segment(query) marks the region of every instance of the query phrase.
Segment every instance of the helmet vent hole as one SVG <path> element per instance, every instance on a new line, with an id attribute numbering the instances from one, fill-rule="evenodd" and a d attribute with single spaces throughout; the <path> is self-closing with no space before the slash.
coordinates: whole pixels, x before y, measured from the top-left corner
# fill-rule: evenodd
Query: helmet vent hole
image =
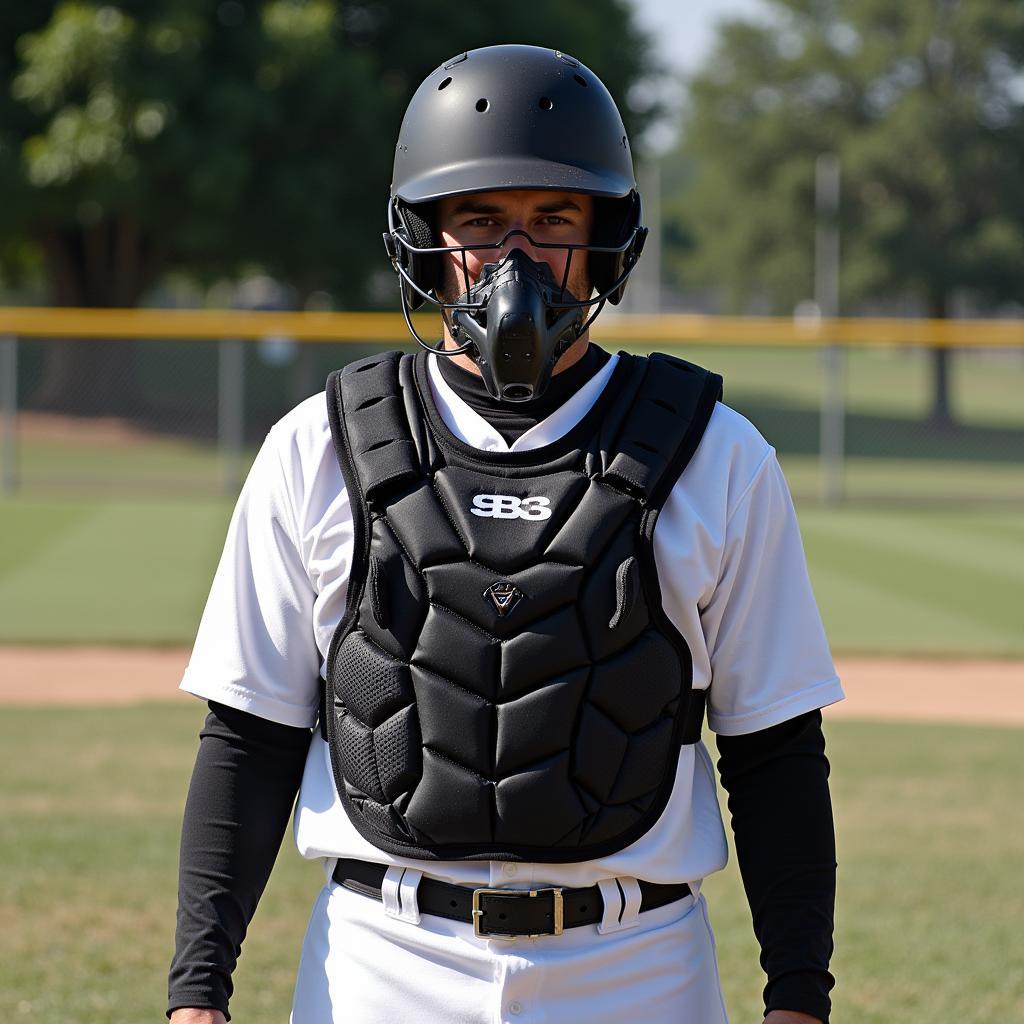
<path id="1" fill-rule="evenodd" d="M 451 77 L 446 77 L 438 86 L 438 92 L 444 89 L 453 82 Z"/>
<path id="2" fill-rule="evenodd" d="M 489 101 L 485 98 L 480 98 L 476 103 L 476 110 L 482 113 L 487 111 L 489 107 Z"/>
<path id="3" fill-rule="evenodd" d="M 624 134 L 621 141 L 623 147 L 626 148 L 628 144 L 627 142 L 627 138 Z"/>
<path id="4" fill-rule="evenodd" d="M 550 98 L 546 97 L 541 97 L 539 101 L 539 105 L 542 110 L 548 111 L 552 110 L 554 105 Z"/>
<path id="5" fill-rule="evenodd" d="M 588 84 L 584 77 L 578 74 L 574 74 L 574 79 L 579 85 L 586 88 Z"/>

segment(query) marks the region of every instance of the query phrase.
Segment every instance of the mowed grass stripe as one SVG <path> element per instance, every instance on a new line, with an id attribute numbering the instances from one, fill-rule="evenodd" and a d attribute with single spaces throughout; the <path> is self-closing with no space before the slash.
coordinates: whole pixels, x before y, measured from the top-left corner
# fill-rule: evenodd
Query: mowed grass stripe
<path id="1" fill-rule="evenodd" d="M 812 528 L 804 532 L 810 560 L 816 570 L 825 567 L 851 581 L 858 581 L 871 587 L 877 592 L 901 598 L 909 605 L 931 609 L 938 617 L 963 619 L 965 627 L 1003 636 L 1009 644 L 1020 640 L 1020 588 L 1013 580 L 980 571 L 948 572 L 937 558 L 882 544 L 864 542 L 849 536 L 831 536 L 824 543 Z"/>
<path id="2" fill-rule="evenodd" d="M 110 643 L 181 643 L 193 636 L 224 538 L 231 505 L 222 501 L 158 502 L 123 500 L 114 502 L 77 502 L 79 521 L 0 579 L 0 607 L 5 608 L 0 636 L 7 641 Z"/>
<path id="3" fill-rule="evenodd" d="M 810 519 L 818 533 L 831 535 L 839 545 L 854 537 L 858 542 L 898 553 L 911 553 L 947 567 L 954 572 L 965 572 L 982 579 L 988 575 L 997 593 L 1006 582 L 1020 586 L 1024 581 L 1024 558 L 1008 558 L 1008 548 L 1002 537 L 992 535 L 989 528 L 1001 518 L 985 513 L 936 514 L 920 511 L 910 514 L 903 510 L 838 510 L 801 516 L 801 520 Z M 1019 513 L 1006 513 L 1001 517 L 1009 521 L 1019 517 Z"/>
<path id="4" fill-rule="evenodd" d="M 805 532 L 811 579 L 833 651 L 845 653 L 923 654 L 934 655 L 948 654 L 1005 656 L 1024 653 L 1024 635 L 987 622 L 967 621 L 957 610 L 914 598 L 888 585 L 888 570 L 878 570 L 876 552 L 870 566 L 859 575 L 851 574 L 845 561 L 833 563 L 830 538 L 821 543 L 812 529 Z"/>
<path id="5" fill-rule="evenodd" d="M 1000 544 L 1003 556 L 1024 575 L 1024 506 L 982 514 L 979 510 L 977 525 L 978 531 L 984 534 L 986 541 Z M 956 529 L 957 523 L 955 518 L 951 518 L 950 527 Z M 943 521 L 937 519 L 936 526 Z M 1017 552 L 1016 548 L 1023 549 Z"/>
<path id="6" fill-rule="evenodd" d="M 897 510 L 903 508 L 914 513 L 942 512 L 990 503 L 1001 509 L 1024 506 L 1024 472 L 1011 471 L 1001 463 L 980 463 L 928 462 L 920 460 L 849 457 L 845 461 L 844 490 L 849 503 L 837 512 L 877 509 Z M 822 485 L 821 468 L 817 455 L 781 453 L 780 460 L 790 489 L 797 501 L 809 508 L 817 507 Z"/>
<path id="7" fill-rule="evenodd" d="M 884 507 L 887 501 L 930 502 L 930 509 L 944 509 L 949 501 L 954 506 L 975 503 L 975 495 L 980 495 L 984 501 L 1024 501 L 1024 473 L 998 462 L 961 462 L 851 456 L 845 461 L 845 495 L 854 500 L 877 502 L 876 507 Z M 803 493 L 816 496 L 820 489 L 820 464 L 814 456 L 808 462 L 818 475 L 816 491 Z M 790 460 L 786 457 L 783 464 L 788 466 Z"/>
<path id="8" fill-rule="evenodd" d="M 9 573 L 29 565 L 44 551 L 96 513 L 75 502 L 56 503 L 52 501 L 28 499 L 16 502 L 6 501 L 0 502 L 0 523 L 4 524 L 0 538 L 0 585 Z"/>
<path id="9" fill-rule="evenodd" d="M 810 570 L 815 593 L 832 651 L 839 654 L 940 655 L 953 651 L 963 655 L 1010 655 L 1024 650 L 1024 643 L 1002 631 L 966 624 L 959 616 L 919 603 L 906 601 L 902 595 L 891 593 L 878 581 L 852 579 L 844 568 L 834 568 L 812 558 Z"/>
<path id="10" fill-rule="evenodd" d="M 216 447 L 179 440 L 151 437 L 137 443 L 110 445 L 91 442 L 25 441 L 19 447 L 20 468 L 24 483 L 28 485 L 44 483 L 64 487 L 88 487 L 99 481 L 114 481 L 116 477 L 135 488 L 150 485 L 162 485 L 172 493 L 176 480 L 193 487 L 200 483 L 215 489 L 221 479 L 222 461 Z"/>
<path id="11" fill-rule="evenodd" d="M 232 503 L 226 500 L 19 499 L 0 504 L 0 642 L 186 644 L 192 641 L 223 543 Z M 1024 653 L 1021 572 L 1024 567 L 1024 531 L 1013 512 L 854 506 L 833 510 L 810 504 L 798 508 L 812 579 L 834 650 L 845 652 L 1018 655 Z"/>

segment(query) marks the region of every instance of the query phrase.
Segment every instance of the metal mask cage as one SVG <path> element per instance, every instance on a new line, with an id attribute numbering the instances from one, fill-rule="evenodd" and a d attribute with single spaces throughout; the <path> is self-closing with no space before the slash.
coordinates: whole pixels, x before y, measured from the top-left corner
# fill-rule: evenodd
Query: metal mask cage
<path id="1" fill-rule="evenodd" d="M 616 255 L 624 254 L 641 243 L 647 232 L 639 223 L 633 226 L 624 242 L 614 246 L 601 246 L 588 243 L 538 243 L 525 230 L 513 229 L 497 242 L 457 246 L 418 247 L 409 241 L 405 227 L 400 221 L 396 201 L 393 196 L 388 203 L 388 239 L 406 251 L 406 262 L 411 263 L 412 257 L 458 253 L 461 257 L 462 269 L 467 296 L 470 290 L 466 252 L 500 251 L 513 236 L 523 236 L 535 249 L 558 249 L 567 251 L 566 263 L 559 289 L 560 295 L 565 295 L 574 252 Z M 454 337 L 456 333 L 447 314 L 449 310 L 472 312 L 484 309 L 487 302 L 446 302 L 422 288 L 409 272 L 394 245 L 388 244 L 392 265 L 400 279 L 424 299 L 437 307 L 450 334 Z M 627 280 L 635 265 L 635 260 L 626 266 L 612 284 L 598 294 L 583 300 L 552 302 L 550 308 L 563 311 L 576 308 L 598 307 L 579 328 L 579 336 L 586 331 L 602 310 L 609 296 L 613 295 Z M 412 322 L 405 289 L 399 287 L 401 306 L 407 327 L 419 345 L 428 351 L 450 356 L 468 352 L 474 346 L 471 341 L 450 349 L 445 349 L 443 339 L 434 347 L 420 336 Z"/>

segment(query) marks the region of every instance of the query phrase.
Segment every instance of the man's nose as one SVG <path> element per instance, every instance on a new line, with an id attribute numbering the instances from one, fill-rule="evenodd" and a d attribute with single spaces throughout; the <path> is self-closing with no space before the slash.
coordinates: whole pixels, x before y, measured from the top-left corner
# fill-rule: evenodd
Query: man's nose
<path id="1" fill-rule="evenodd" d="M 499 255 L 504 259 L 513 249 L 518 249 L 534 261 L 538 261 L 537 251 L 532 241 L 522 225 L 511 225 L 506 236 Z"/>

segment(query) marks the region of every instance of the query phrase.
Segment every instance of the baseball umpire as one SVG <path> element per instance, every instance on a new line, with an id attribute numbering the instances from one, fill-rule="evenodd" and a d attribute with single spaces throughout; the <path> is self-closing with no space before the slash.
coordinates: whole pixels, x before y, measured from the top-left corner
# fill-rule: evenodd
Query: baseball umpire
<path id="1" fill-rule="evenodd" d="M 272 428 L 242 489 L 182 687 L 210 702 L 183 819 L 176 946 L 168 985 L 174 1024 L 227 1020 L 233 969 L 298 793 L 294 835 L 302 855 L 323 861 L 327 881 L 313 908 L 298 967 L 292 1024 L 464 1024 L 643 1021 L 723 1024 L 726 1020 L 702 879 L 725 866 L 727 850 L 711 759 L 700 738 L 704 718 L 716 735 L 740 868 L 766 973 L 765 1020 L 771 1024 L 826 1023 L 830 1010 L 835 848 L 820 708 L 843 698 L 809 583 L 792 504 L 773 449 L 749 422 L 722 403 L 720 377 L 676 357 L 611 354 L 588 342 L 588 326 L 606 303 L 619 303 L 646 236 L 627 137 L 613 99 L 594 73 L 564 52 L 511 44 L 474 50 L 447 61 L 422 83 L 408 107 L 397 144 L 385 239 L 409 325 L 423 349 L 370 357 L 347 366 Z M 440 309 L 444 338 L 433 344 L 417 334 L 411 312 L 426 304 Z"/>

